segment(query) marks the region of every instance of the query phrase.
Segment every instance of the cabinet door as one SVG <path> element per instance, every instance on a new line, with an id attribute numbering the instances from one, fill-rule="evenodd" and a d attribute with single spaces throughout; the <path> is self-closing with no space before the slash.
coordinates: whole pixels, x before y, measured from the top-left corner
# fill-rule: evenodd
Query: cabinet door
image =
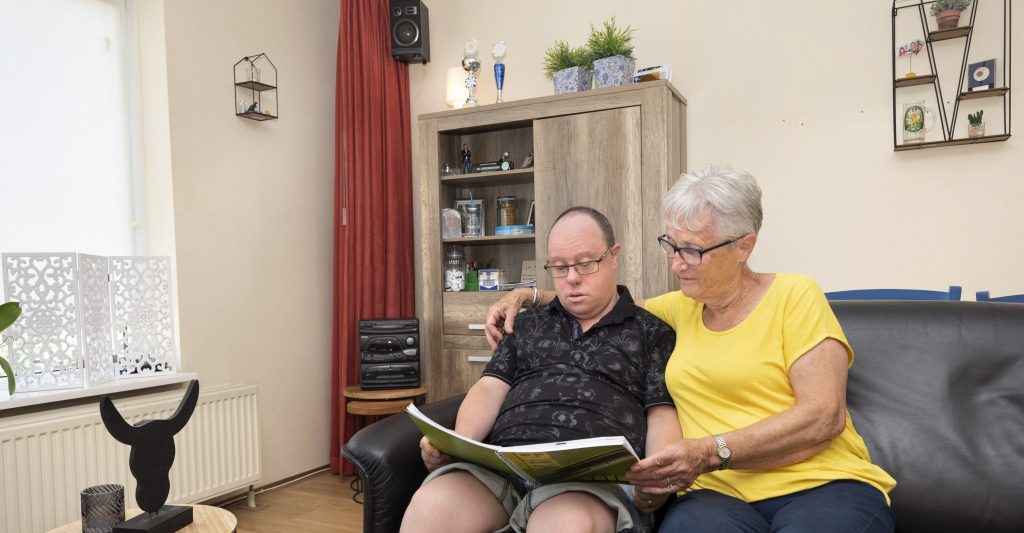
<path id="1" fill-rule="evenodd" d="M 434 385 L 443 389 L 438 391 L 438 398 L 445 398 L 466 392 L 480 377 L 490 357 L 491 353 L 484 340 L 480 337 L 456 336 L 444 335 L 445 347 L 442 351 L 442 374 L 444 378 Z"/>
<path id="2" fill-rule="evenodd" d="M 632 106 L 543 119 L 534 121 L 535 157 L 536 161 L 535 184 L 538 284 L 547 289 L 554 287 L 549 277 L 541 274 L 540 267 L 547 262 L 546 238 L 554 220 L 565 208 L 580 205 L 588 206 L 603 212 L 612 223 L 617 239 L 622 245 L 617 275 L 618 283 L 628 286 L 634 297 L 645 296 L 642 285 L 643 239 L 649 238 L 653 244 L 657 235 L 642 236 L 643 209 L 660 209 L 660 206 L 642 206 L 641 115 L 639 106 Z"/>

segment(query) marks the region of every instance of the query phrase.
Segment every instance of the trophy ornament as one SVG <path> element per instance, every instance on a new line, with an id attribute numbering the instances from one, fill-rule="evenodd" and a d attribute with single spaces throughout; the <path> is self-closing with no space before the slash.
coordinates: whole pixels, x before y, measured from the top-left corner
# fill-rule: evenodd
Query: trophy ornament
<path id="1" fill-rule="evenodd" d="M 494 66 L 494 70 L 497 93 L 496 103 L 503 102 L 502 92 L 505 73 L 505 69 L 504 60 L 507 54 L 507 48 L 504 41 L 497 41 L 492 47 L 492 56 L 495 62 Z"/>
<path id="2" fill-rule="evenodd" d="M 465 84 L 467 91 L 467 98 L 464 107 L 474 107 L 479 105 L 475 93 L 477 82 L 476 73 L 482 64 L 477 56 L 478 52 L 478 43 L 476 39 L 471 39 L 465 42 L 463 54 L 462 67 L 468 74 Z"/>

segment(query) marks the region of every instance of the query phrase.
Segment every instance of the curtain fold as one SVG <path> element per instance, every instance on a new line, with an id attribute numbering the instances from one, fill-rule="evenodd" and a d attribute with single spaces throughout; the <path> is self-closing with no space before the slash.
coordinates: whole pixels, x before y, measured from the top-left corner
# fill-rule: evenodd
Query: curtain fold
<path id="1" fill-rule="evenodd" d="M 415 316 L 413 245 L 411 147 L 408 66 L 390 57 L 390 24 L 387 0 L 341 0 L 337 62 L 333 310 L 332 353 L 331 468 L 336 473 L 352 474 L 352 465 L 342 464 L 341 447 L 354 433 L 355 419 L 347 413 L 343 388 L 359 382 L 358 320 L 366 318 L 399 318 Z"/>

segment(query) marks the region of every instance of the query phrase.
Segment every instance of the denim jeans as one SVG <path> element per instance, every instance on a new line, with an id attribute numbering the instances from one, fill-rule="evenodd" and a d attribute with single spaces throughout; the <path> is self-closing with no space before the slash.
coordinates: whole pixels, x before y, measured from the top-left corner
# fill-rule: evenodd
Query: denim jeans
<path id="1" fill-rule="evenodd" d="M 771 532 L 788 533 L 819 532 L 842 533 L 892 533 L 895 528 L 893 514 L 882 493 L 870 485 L 857 481 L 841 480 L 803 491 L 751 503 L 707 489 L 694 491 L 683 495 L 670 508 L 658 531 L 669 533 L 688 532 L 714 533 L 737 532 L 764 533 Z"/>

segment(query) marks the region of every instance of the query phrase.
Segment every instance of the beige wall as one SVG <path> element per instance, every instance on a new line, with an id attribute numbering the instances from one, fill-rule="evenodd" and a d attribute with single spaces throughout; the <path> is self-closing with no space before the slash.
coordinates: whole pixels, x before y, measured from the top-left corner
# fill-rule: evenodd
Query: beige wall
<path id="1" fill-rule="evenodd" d="M 283 0 L 242 1 L 173 0 L 165 2 L 166 66 L 170 151 L 182 362 L 183 370 L 198 372 L 204 385 L 238 382 L 259 384 L 264 482 L 273 481 L 329 463 L 332 219 L 335 70 L 339 6 L 337 0 L 294 2 Z M 266 52 L 279 70 L 280 120 L 259 122 L 234 117 L 232 65 L 243 56 Z"/>
<path id="2" fill-rule="evenodd" d="M 1016 233 L 1024 229 L 1024 214 L 1017 206 L 1024 195 L 1024 154 L 1018 132 L 1007 142 L 896 153 L 892 151 L 890 1 L 826 2 L 811 0 L 784 2 L 667 0 L 625 2 L 588 0 L 493 2 L 462 0 L 429 1 L 432 62 L 410 67 L 413 123 L 420 113 L 444 110 L 444 70 L 459 63 L 464 39 L 475 36 L 481 43 L 483 70 L 481 102 L 495 101 L 490 44 L 500 39 L 508 44 L 505 101 L 553 94 L 541 71 L 543 51 L 557 39 L 583 45 L 588 28 L 615 14 L 620 24 L 636 27 L 636 52 L 640 65 L 673 64 L 673 82 L 688 99 L 689 169 L 714 162 L 727 162 L 754 173 L 764 190 L 765 222 L 754 260 L 756 270 L 804 272 L 814 276 L 826 290 L 890 287 L 943 289 L 951 284 L 963 285 L 967 300 L 979 289 L 1001 294 L 1024 292 L 1024 250 Z M 971 61 L 996 56 L 994 51 L 972 52 Z M 1019 32 L 1024 22 L 1018 9 L 1012 23 Z M 991 123 L 997 121 L 998 109 L 985 112 Z M 1015 39 L 1014 56 L 1021 57 L 1021 39 Z M 1024 124 L 1017 104 L 1013 123 Z"/>

